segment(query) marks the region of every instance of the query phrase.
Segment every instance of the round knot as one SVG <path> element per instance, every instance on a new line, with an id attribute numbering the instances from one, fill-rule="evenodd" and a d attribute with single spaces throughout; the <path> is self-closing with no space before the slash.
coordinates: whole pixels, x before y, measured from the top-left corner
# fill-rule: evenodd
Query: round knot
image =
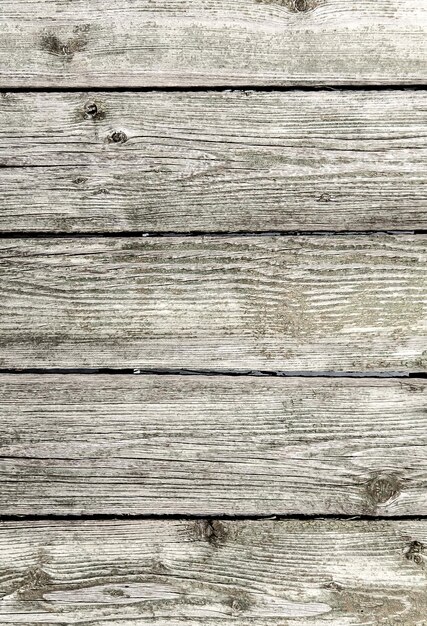
<path id="1" fill-rule="evenodd" d="M 380 475 L 372 478 L 367 484 L 366 489 L 369 496 L 373 503 L 378 504 L 384 504 L 401 493 L 400 492 L 400 488 L 399 481 L 394 477 L 387 475 Z"/>
<path id="2" fill-rule="evenodd" d="M 297 12 L 305 12 L 309 10 L 310 8 L 310 4 L 308 0 L 294 0 L 294 10 Z"/>
<path id="3" fill-rule="evenodd" d="M 109 141 L 115 143 L 125 143 L 128 139 L 127 135 L 122 131 L 113 131 L 110 135 L 109 137 Z"/>
<path id="4" fill-rule="evenodd" d="M 96 117 L 98 113 L 98 108 L 95 102 L 89 102 L 85 104 L 84 109 L 84 113 L 86 118 L 92 118 L 92 119 Z"/>

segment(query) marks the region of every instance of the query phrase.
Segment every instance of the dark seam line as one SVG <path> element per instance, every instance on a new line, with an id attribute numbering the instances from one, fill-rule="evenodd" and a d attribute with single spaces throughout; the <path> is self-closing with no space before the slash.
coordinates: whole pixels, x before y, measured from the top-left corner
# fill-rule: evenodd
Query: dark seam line
<path id="1" fill-rule="evenodd" d="M 24 375 L 28 374 L 43 375 L 136 375 L 194 376 L 241 377 L 245 376 L 260 377 L 306 378 L 365 378 L 384 379 L 417 378 L 423 379 L 427 378 L 427 373 L 422 372 L 380 371 L 365 372 L 337 371 L 292 371 L 258 370 L 200 369 L 176 368 L 0 368 L 0 375 Z"/>
<path id="2" fill-rule="evenodd" d="M 427 83 L 415 83 L 365 84 L 361 83 L 347 84 L 305 85 L 271 85 L 235 83 L 227 85 L 170 85 L 164 86 L 160 85 L 144 86 L 89 86 L 85 85 L 61 86 L 31 86 L 27 87 L 21 86 L 0 86 L 0 92 L 19 93 L 52 93 L 75 92 L 139 92 L 143 93 L 155 91 L 160 92 L 202 92 L 209 91 L 213 92 L 236 91 L 279 92 L 292 92 L 303 91 L 308 92 L 331 91 L 389 91 L 404 90 L 415 91 L 427 89 Z"/>
<path id="3" fill-rule="evenodd" d="M 160 520 L 195 521 L 199 520 L 214 521 L 284 521 L 288 520 L 311 521 L 333 520 L 338 521 L 427 521 L 427 516 L 421 515 L 395 515 L 391 516 L 377 515 L 315 514 L 259 514 L 255 515 L 251 514 L 221 514 L 217 515 L 195 514 L 166 514 L 162 513 L 144 514 L 130 513 L 94 514 L 56 514 L 6 514 L 0 515 L 0 522 L 31 521 L 116 521 L 141 521 Z"/>
<path id="4" fill-rule="evenodd" d="M 395 230 L 380 229 L 376 230 L 291 230 L 231 231 L 206 231 L 202 230 L 190 231 L 146 231 L 142 230 L 134 231 L 93 231 L 83 232 L 79 231 L 65 232 L 33 231 L 16 231 L 12 232 L 0 231 L 0 239 L 46 239 L 111 238 L 124 238 L 139 237 L 146 238 L 207 237 L 225 238 L 234 237 L 284 237 L 309 236 L 321 237 L 340 236 L 344 237 L 349 236 L 414 235 L 427 235 L 427 229 Z"/>
<path id="5" fill-rule="evenodd" d="M 63 169 L 79 168 L 89 166 L 86 164 L 40 164 L 10 164 L 0 163 L 0 170 L 15 169 L 48 169 L 52 168 Z"/>

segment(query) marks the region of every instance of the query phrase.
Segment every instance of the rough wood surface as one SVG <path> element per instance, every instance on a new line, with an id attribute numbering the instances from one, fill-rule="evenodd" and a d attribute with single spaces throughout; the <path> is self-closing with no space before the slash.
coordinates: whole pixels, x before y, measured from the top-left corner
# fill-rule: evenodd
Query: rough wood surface
<path id="1" fill-rule="evenodd" d="M 9 93 L 0 98 L 0 193 L 2 200 L 0 231 L 142 231 L 379 230 L 427 229 L 427 140 L 427 100 L 424 92 L 315 92 L 261 93 L 236 91 L 232 92 L 170 93 Z"/>
<path id="2" fill-rule="evenodd" d="M 134 367 L 223 368 L 326 371 L 426 371 L 427 359 L 427 237 L 423 235 L 321 237 L 253 237 L 2 239 L 0 245 L 0 368 L 51 367 Z"/>
<path id="3" fill-rule="evenodd" d="M 401 380 L 307 379 L 184 376 L 26 375 L 1 375 L 0 380 L 0 514 L 86 514 L 101 513 L 229 515 L 280 514 L 427 515 L 427 381 L 414 379 Z"/>
<path id="4" fill-rule="evenodd" d="M 0 523 L 0 624 L 42 624 L 116 626 L 155 624 L 161 626 L 215 626 L 229 622 L 241 626 L 372 626 L 425 626 L 427 606 L 427 523 L 420 521 L 391 522 L 284 521 L 241 522 L 225 521 L 97 521 L 90 522 L 18 522 Z"/>
<path id="5" fill-rule="evenodd" d="M 422 0 L 157 0 L 75 0 L 2 0 L 2 18 L 0 24 L 0 86 L 91 86 L 242 85 L 409 84 L 424 82 L 427 57 L 427 6 Z"/>

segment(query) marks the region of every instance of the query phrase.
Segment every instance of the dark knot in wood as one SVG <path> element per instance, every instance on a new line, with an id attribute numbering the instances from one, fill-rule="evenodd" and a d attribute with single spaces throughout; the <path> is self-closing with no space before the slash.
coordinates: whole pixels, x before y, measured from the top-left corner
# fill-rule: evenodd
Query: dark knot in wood
<path id="1" fill-rule="evenodd" d="M 91 102 L 87 102 L 84 107 L 84 111 L 85 117 L 90 118 L 96 118 L 98 114 L 98 108 L 96 104 L 97 103 Z"/>
<path id="2" fill-rule="evenodd" d="M 422 542 L 418 541 L 412 541 L 409 545 L 405 553 L 405 557 L 409 560 L 412 561 L 418 565 L 424 565 L 424 559 L 423 555 L 426 550 L 426 546 Z"/>
<path id="3" fill-rule="evenodd" d="M 294 3 L 294 10 L 297 12 L 307 12 L 311 7 L 311 2 L 308 1 L 310 0 L 294 0 L 293 5 Z"/>
<path id="4" fill-rule="evenodd" d="M 315 8 L 317 0 L 255 0 L 259 3 L 266 4 L 277 4 L 286 7 L 293 12 L 300 13 L 307 12 Z"/>
<path id="5" fill-rule="evenodd" d="M 322 193 L 319 197 L 317 201 L 323 203 L 328 203 L 332 202 L 332 198 L 330 194 L 326 193 Z"/>
<path id="6" fill-rule="evenodd" d="M 195 535 L 197 539 L 205 541 L 211 545 L 217 547 L 225 542 L 227 538 L 227 530 L 222 522 L 215 520 L 197 520 L 195 523 Z"/>
<path id="7" fill-rule="evenodd" d="M 396 477 L 385 474 L 377 475 L 369 480 L 366 486 L 366 490 L 369 497 L 373 504 L 384 504 L 399 495 L 400 491 L 400 482 Z"/>
<path id="8" fill-rule="evenodd" d="M 87 182 L 87 178 L 82 176 L 77 176 L 72 179 L 72 182 L 77 185 L 81 185 Z"/>
<path id="9" fill-rule="evenodd" d="M 125 143 L 128 139 L 128 138 L 125 132 L 121 131 L 113 131 L 109 136 L 109 141 L 115 143 Z"/>

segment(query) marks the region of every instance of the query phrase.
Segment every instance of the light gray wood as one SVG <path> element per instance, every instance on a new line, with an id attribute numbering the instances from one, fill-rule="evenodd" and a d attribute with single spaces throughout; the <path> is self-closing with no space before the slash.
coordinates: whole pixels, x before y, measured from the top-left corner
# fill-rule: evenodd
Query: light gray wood
<path id="1" fill-rule="evenodd" d="M 427 515 L 427 380 L 412 379 L 388 380 L 365 379 L 277 378 L 184 376 L 28 375 L 0 375 L 0 514 L 154 514 L 239 515 L 276 514 Z"/>
<path id="2" fill-rule="evenodd" d="M 141 626 L 154 623 L 160 626 L 200 626 L 232 623 L 241 626 L 367 626 L 424 626 L 427 607 L 426 555 L 427 551 L 427 525 L 425 521 L 356 522 L 352 521 L 255 521 L 249 522 L 217 521 L 48 521 L 1 523 L 0 528 L 0 624 L 45 624 L 108 626 Z"/>
<path id="3" fill-rule="evenodd" d="M 418 0 L 225 0 L 80 0 L 2 0 L 2 17 L 0 25 L 0 86 L 78 86 L 91 87 L 191 85 L 233 85 L 414 84 L 424 82 L 427 57 L 427 8 L 425 2 Z"/>
<path id="4" fill-rule="evenodd" d="M 0 99 L 0 194 L 1 200 L 0 231 L 158 231 L 379 230 L 427 229 L 427 100 L 424 92 L 296 92 L 280 93 L 231 91 L 191 93 L 9 93 Z"/>
<path id="5" fill-rule="evenodd" d="M 51 367 L 186 368 L 298 370 L 315 371 L 427 371 L 427 237 L 423 235 L 381 236 L 122 238 L 1 239 L 0 245 L 0 368 Z"/>

